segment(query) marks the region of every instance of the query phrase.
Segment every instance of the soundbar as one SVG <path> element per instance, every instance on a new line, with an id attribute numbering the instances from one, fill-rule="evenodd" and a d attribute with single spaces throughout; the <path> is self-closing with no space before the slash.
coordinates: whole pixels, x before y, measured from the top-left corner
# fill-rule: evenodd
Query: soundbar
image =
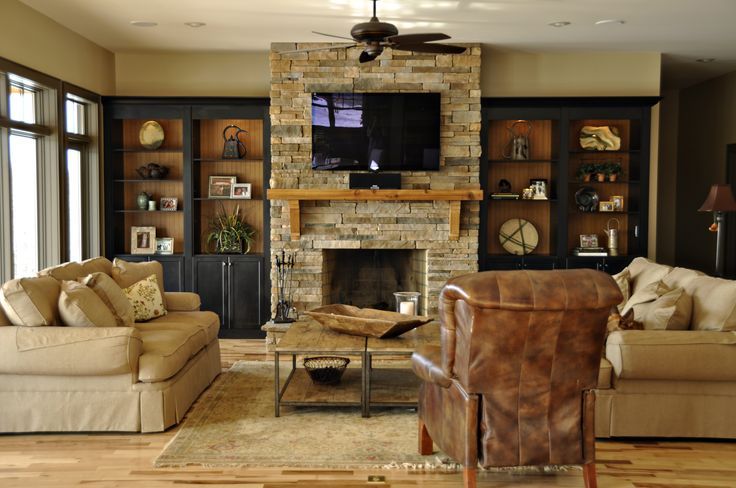
<path id="1" fill-rule="evenodd" d="M 401 189 L 401 173 L 349 173 L 349 189 Z"/>

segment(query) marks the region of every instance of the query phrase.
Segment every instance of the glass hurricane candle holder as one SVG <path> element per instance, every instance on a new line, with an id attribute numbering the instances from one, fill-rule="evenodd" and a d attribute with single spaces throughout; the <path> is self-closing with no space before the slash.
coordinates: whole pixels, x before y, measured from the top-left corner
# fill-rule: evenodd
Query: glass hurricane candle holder
<path id="1" fill-rule="evenodd" d="M 403 314 L 410 315 L 418 315 L 419 311 L 419 299 L 421 295 L 419 292 L 395 292 L 394 295 L 396 299 L 396 311 Z"/>

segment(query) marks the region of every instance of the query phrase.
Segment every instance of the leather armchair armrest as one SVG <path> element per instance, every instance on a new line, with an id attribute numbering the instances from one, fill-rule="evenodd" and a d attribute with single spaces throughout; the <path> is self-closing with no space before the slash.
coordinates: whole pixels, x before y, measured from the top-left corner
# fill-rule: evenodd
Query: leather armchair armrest
<path id="1" fill-rule="evenodd" d="M 141 334 L 134 327 L 73 327 L 57 326 L 23 327 L 0 327 L 0 374 L 28 374 L 62 376 L 95 376 L 114 375 L 130 373 L 137 378 L 138 360 L 142 350 Z"/>
<path id="2" fill-rule="evenodd" d="M 165 299 L 167 310 L 174 312 L 182 312 L 199 311 L 201 303 L 199 295 L 195 293 L 187 292 L 165 292 Z"/>
<path id="3" fill-rule="evenodd" d="M 424 345 L 412 354 L 412 366 L 413 370 L 418 377 L 424 381 L 436 384 L 444 388 L 448 388 L 452 383 L 452 379 L 444 373 L 441 367 L 441 347 L 432 345 Z"/>

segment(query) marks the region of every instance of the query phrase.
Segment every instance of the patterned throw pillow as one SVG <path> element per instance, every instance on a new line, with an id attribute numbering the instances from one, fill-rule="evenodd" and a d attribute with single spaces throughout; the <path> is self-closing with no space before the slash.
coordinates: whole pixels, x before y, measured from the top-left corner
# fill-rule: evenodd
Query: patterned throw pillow
<path id="1" fill-rule="evenodd" d="M 164 306 L 162 297 L 155 274 L 152 274 L 146 278 L 133 284 L 123 290 L 128 299 L 133 307 L 135 322 L 143 322 L 165 315 L 167 312 Z"/>

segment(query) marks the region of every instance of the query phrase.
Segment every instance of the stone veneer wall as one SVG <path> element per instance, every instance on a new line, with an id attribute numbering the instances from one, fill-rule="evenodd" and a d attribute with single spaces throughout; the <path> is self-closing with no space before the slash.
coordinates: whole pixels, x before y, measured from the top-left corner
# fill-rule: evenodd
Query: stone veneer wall
<path id="1" fill-rule="evenodd" d="M 388 49 L 375 61 L 361 65 L 357 60 L 360 49 L 321 51 L 284 55 L 277 53 L 288 49 L 329 46 L 329 43 L 290 44 L 273 44 L 270 56 L 271 76 L 271 188 L 332 189 L 348 189 L 348 172 L 311 171 L 311 92 L 441 92 L 441 169 L 437 172 L 407 172 L 402 174 L 402 189 L 480 189 L 479 172 L 481 111 L 480 90 L 481 52 L 479 44 L 469 45 L 465 53 L 458 55 L 438 55 L 416 54 Z M 375 248 L 396 249 L 427 249 L 428 312 L 436 315 L 438 294 L 445 281 L 451 277 L 477 270 L 478 251 L 479 202 L 462 202 L 460 239 L 449 241 L 449 202 L 404 202 L 362 201 L 302 202 L 301 215 L 302 225 L 300 241 L 290 241 L 288 202 L 273 200 L 271 204 L 271 261 L 283 249 L 298 252 L 294 275 L 294 303 L 301 312 L 324 304 L 321 280 L 323 249 Z M 276 304 L 276 287 L 272 286 L 272 305 Z M 271 266 L 272 283 L 275 284 L 275 269 Z"/>

